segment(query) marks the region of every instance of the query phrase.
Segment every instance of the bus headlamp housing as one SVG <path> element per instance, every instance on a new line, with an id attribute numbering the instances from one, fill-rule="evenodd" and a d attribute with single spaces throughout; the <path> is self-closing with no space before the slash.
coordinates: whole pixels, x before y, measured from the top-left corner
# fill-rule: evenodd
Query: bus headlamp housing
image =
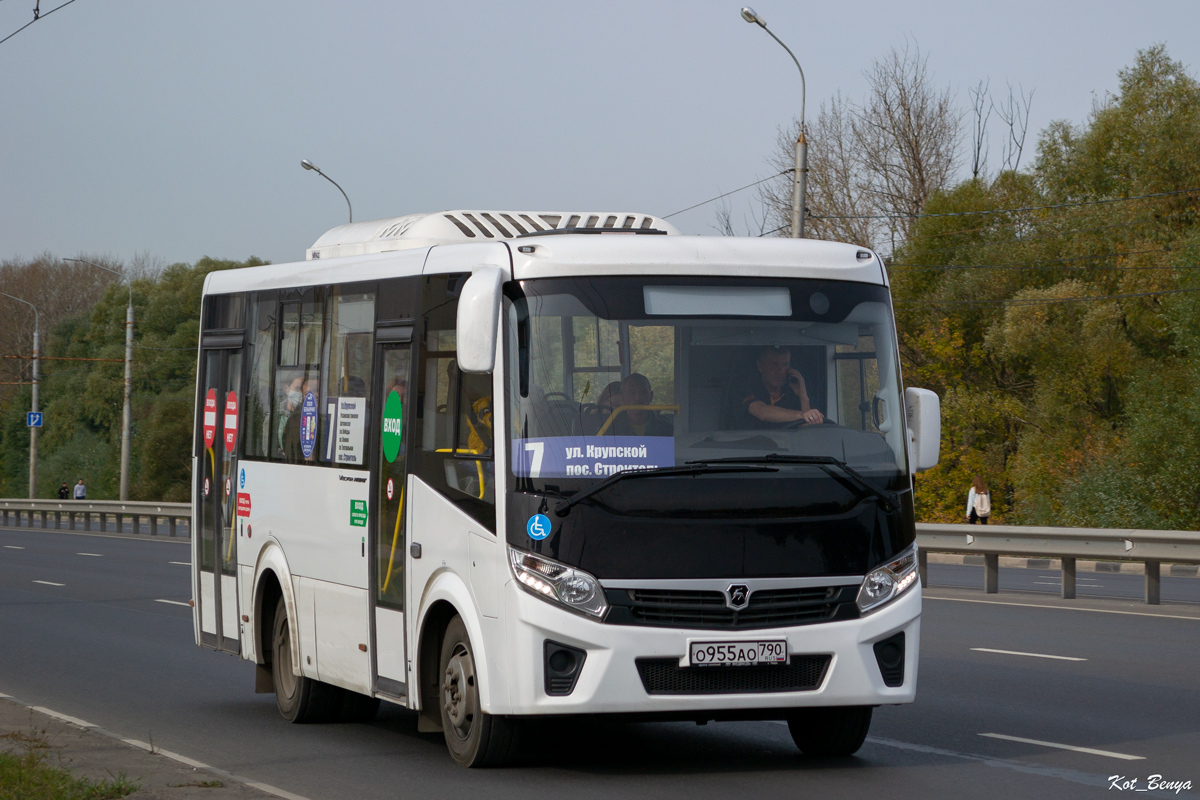
<path id="1" fill-rule="evenodd" d="M 549 602 L 560 604 L 569 609 L 597 618 L 602 618 L 608 609 L 604 593 L 598 582 L 592 575 L 539 555 L 509 547 L 510 564 L 515 578 L 524 589 L 534 595 Z"/>
<path id="2" fill-rule="evenodd" d="M 902 595 L 917 582 L 918 571 L 916 545 L 913 544 L 894 559 L 868 573 L 861 586 L 856 599 L 860 612 L 865 613 L 880 607 Z"/>

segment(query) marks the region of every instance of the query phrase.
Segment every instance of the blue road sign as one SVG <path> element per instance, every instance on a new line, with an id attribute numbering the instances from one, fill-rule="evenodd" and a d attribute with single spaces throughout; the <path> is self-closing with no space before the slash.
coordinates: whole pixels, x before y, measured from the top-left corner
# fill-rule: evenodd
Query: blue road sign
<path id="1" fill-rule="evenodd" d="M 27 412 L 27 427 L 42 427 L 43 423 L 43 416 L 42 412 Z"/>

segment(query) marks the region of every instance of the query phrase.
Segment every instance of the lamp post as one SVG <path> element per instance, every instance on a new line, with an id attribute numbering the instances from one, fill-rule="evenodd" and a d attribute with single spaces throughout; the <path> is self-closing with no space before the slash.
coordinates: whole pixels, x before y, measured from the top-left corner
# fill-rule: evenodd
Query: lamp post
<path id="1" fill-rule="evenodd" d="M 126 313 L 125 334 L 124 396 L 123 407 L 119 499 L 126 502 L 129 498 L 129 475 L 130 453 L 132 368 L 134 312 L 132 297 L 132 280 L 128 277 L 129 297 Z M 63 260 L 87 265 L 124 277 L 121 272 L 83 259 L 67 258 Z"/>
<path id="2" fill-rule="evenodd" d="M 36 414 L 39 410 L 39 378 L 40 316 L 36 307 L 30 302 L 3 292 L 0 294 L 29 306 L 35 313 L 35 324 L 33 342 L 32 412 Z M 35 425 L 30 425 L 29 483 L 29 499 L 36 499 L 37 471 L 37 436 L 39 427 Z"/>
<path id="3" fill-rule="evenodd" d="M 789 53 L 799 70 L 802 84 L 802 99 L 799 134 L 795 146 L 795 164 L 793 185 L 791 238 L 803 238 L 807 168 L 806 146 L 804 120 L 805 100 L 806 90 L 804 74 L 798 60 L 792 52 L 767 26 L 766 21 L 750 7 L 742 7 L 740 13 L 745 22 L 758 24 Z"/>
<path id="4" fill-rule="evenodd" d="M 349 211 L 349 222 L 353 222 L 352 211 L 352 207 L 349 199 L 342 187 L 322 172 L 317 166 L 307 159 L 302 159 L 301 164 L 304 169 L 316 172 L 335 186 L 343 195 L 347 203 Z"/>

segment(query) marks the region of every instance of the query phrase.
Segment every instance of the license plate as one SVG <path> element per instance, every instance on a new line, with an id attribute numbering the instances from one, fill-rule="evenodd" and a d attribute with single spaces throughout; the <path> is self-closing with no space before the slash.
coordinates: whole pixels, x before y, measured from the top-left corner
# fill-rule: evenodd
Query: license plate
<path id="1" fill-rule="evenodd" d="M 707 641 L 691 642 L 689 646 L 689 666 L 724 666 L 787 663 L 787 640 L 762 640 L 760 641 Z"/>

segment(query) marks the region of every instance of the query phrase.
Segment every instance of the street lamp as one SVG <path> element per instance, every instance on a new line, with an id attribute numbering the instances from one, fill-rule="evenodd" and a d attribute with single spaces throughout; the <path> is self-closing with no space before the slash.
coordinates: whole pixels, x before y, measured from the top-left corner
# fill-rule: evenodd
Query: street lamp
<path id="1" fill-rule="evenodd" d="M 352 211 L 352 207 L 349 199 L 342 187 L 322 172 L 317 166 L 307 159 L 302 159 L 301 164 L 304 169 L 316 172 L 339 189 L 348 204 L 349 214 L 349 222 L 353 222 Z"/>
<path id="2" fill-rule="evenodd" d="M 3 292 L 0 294 L 29 306 L 35 313 L 35 325 L 33 343 L 32 411 L 35 415 L 39 410 L 39 376 L 40 316 L 36 307 L 30 302 Z M 29 499 L 36 499 L 37 469 L 37 433 L 39 429 L 37 425 L 30 425 L 29 486 Z"/>
<path id="3" fill-rule="evenodd" d="M 795 164 L 793 184 L 792 215 L 791 233 L 793 238 L 803 238 L 803 232 L 805 212 L 805 197 L 807 170 L 807 164 L 804 116 L 806 88 L 804 74 L 798 60 L 792 52 L 767 26 L 766 21 L 750 7 L 742 7 L 740 14 L 746 22 L 759 25 L 786 50 L 792 58 L 800 72 L 802 87 L 802 100 L 799 135 L 795 145 Z"/>
<path id="4" fill-rule="evenodd" d="M 119 497 L 120 501 L 129 501 L 129 485 L 132 368 L 134 312 L 132 297 L 132 280 L 128 277 L 129 297 L 126 313 L 123 414 L 122 419 L 122 430 Z M 80 258 L 67 258 L 63 260 L 87 265 L 124 277 L 119 271 Z"/>

